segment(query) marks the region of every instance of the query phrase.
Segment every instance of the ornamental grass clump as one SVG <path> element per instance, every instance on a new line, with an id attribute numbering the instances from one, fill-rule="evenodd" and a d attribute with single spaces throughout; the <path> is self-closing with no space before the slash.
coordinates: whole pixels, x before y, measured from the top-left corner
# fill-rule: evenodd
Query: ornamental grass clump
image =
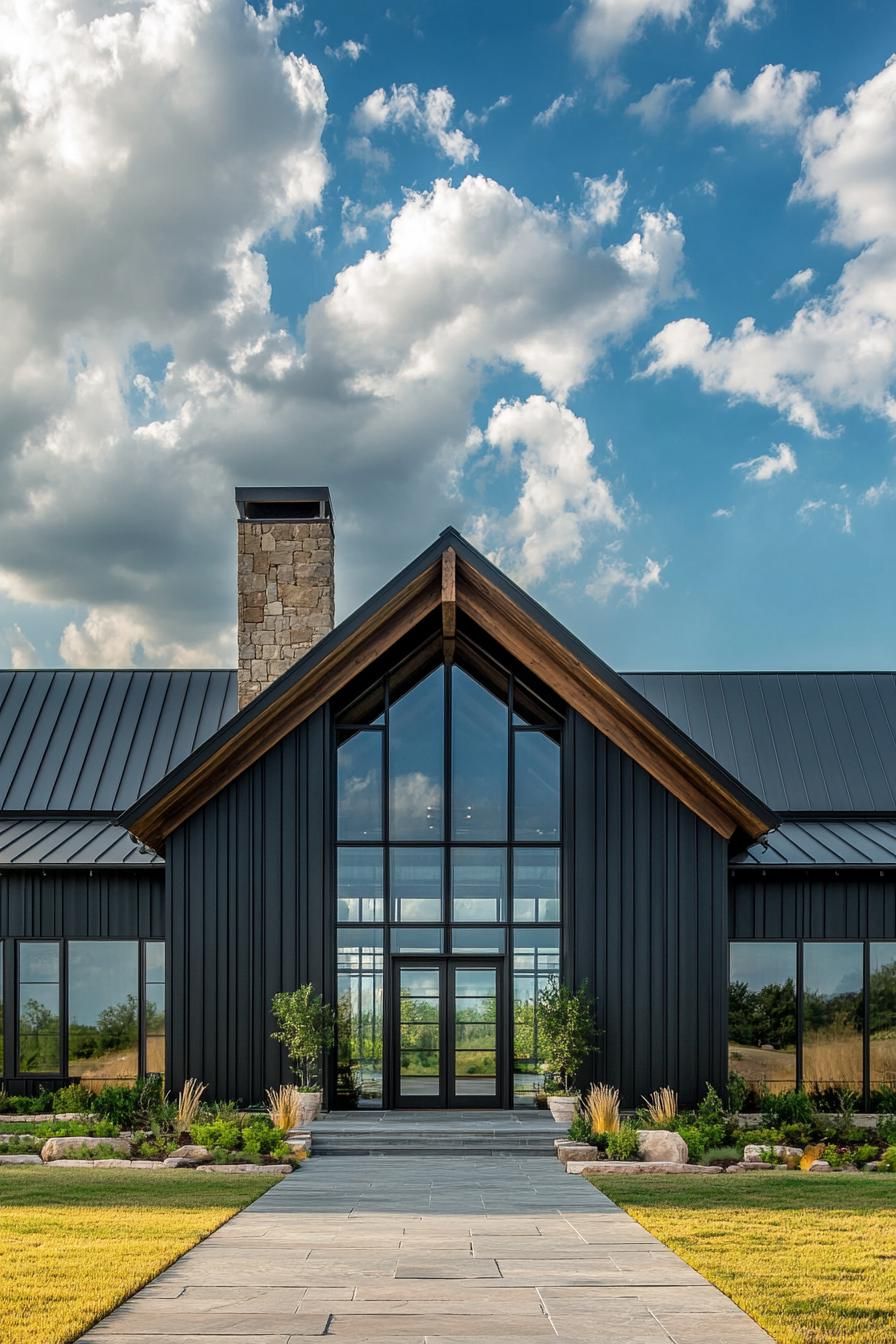
<path id="1" fill-rule="evenodd" d="M 585 1104 L 590 1121 L 592 1132 L 596 1134 L 615 1133 L 620 1130 L 620 1096 L 619 1089 L 604 1083 L 591 1085 Z"/>
<path id="2" fill-rule="evenodd" d="M 678 1094 L 668 1086 L 664 1086 L 644 1098 L 650 1122 L 655 1125 L 662 1128 L 670 1128 L 678 1114 Z"/>
<path id="3" fill-rule="evenodd" d="M 272 1123 L 277 1129 L 287 1132 L 297 1127 L 301 1121 L 302 1107 L 301 1095 L 294 1085 L 283 1085 L 275 1089 L 267 1089 L 268 1113 Z"/>
<path id="4" fill-rule="evenodd" d="M 178 1097 L 175 1123 L 176 1133 L 181 1134 L 188 1133 L 196 1122 L 202 1097 L 206 1090 L 206 1084 L 191 1078 L 186 1080 Z"/>

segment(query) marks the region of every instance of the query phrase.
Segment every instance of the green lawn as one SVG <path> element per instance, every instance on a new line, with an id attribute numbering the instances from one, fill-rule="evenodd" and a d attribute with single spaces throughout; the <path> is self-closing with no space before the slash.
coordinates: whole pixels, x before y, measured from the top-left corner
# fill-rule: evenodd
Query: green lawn
<path id="1" fill-rule="evenodd" d="M 896 1177 L 884 1175 L 808 1176 L 800 1173 L 767 1175 L 709 1176 L 592 1177 L 593 1183 L 757 1320 L 779 1344 L 893 1344 L 896 1339 Z"/>
<path id="2" fill-rule="evenodd" d="M 155 1172 L 140 1170 L 3 1166 L 0 1170 L 0 1335 L 3 1344 L 60 1344 L 76 1338 L 99 1318 L 276 1182 L 277 1177 L 238 1175 L 199 1175 L 190 1171 Z"/>

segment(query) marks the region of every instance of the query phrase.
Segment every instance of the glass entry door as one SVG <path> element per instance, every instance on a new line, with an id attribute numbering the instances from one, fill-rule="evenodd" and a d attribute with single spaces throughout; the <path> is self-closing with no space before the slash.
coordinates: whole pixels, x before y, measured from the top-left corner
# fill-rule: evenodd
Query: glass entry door
<path id="1" fill-rule="evenodd" d="M 395 986 L 393 1067 L 395 1106 L 409 1108 L 436 1107 L 499 1107 L 507 1104 L 503 1090 L 500 964 L 479 959 L 414 958 L 394 961 Z"/>

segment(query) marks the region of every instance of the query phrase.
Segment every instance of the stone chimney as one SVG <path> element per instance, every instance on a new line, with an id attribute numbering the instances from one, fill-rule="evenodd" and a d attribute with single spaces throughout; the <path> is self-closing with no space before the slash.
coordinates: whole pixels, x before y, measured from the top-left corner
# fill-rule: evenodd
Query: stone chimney
<path id="1" fill-rule="evenodd" d="M 331 502 L 328 488 L 244 488 L 236 488 L 238 548 L 238 703 L 241 710 L 334 627 L 334 550 Z"/>

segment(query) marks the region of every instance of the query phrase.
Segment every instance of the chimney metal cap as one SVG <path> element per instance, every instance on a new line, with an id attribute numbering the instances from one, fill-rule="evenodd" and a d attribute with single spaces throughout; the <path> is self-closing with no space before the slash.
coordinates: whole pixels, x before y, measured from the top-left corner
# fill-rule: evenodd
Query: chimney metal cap
<path id="1" fill-rule="evenodd" d="M 235 498 L 241 521 L 275 522 L 328 521 L 332 530 L 332 508 L 329 487 L 236 487 Z"/>

